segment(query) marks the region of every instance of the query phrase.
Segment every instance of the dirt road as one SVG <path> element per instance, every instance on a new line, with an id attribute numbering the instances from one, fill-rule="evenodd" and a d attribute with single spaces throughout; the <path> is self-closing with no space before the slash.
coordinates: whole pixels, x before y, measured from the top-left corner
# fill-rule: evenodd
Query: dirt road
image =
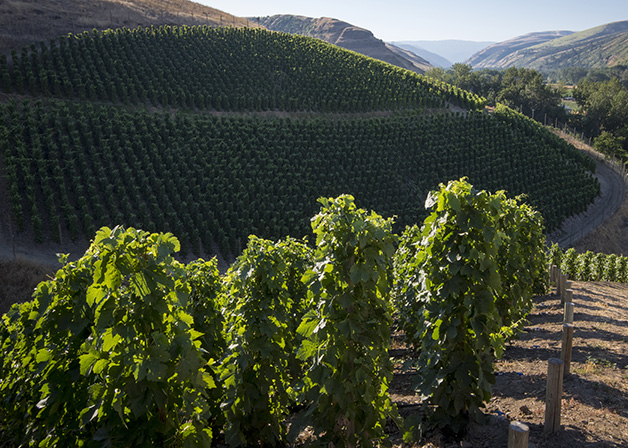
<path id="1" fill-rule="evenodd" d="M 571 217 L 563 222 L 561 228 L 548 235 L 548 241 L 558 243 L 561 247 L 566 248 L 573 246 L 576 242 L 599 227 L 619 210 L 623 202 L 627 200 L 626 193 L 628 186 L 628 178 L 618 165 L 612 163 L 596 152 L 589 146 L 564 134 L 558 134 L 580 149 L 585 151 L 596 160 L 596 176 L 600 182 L 601 190 L 600 196 L 589 206 L 585 212 Z"/>

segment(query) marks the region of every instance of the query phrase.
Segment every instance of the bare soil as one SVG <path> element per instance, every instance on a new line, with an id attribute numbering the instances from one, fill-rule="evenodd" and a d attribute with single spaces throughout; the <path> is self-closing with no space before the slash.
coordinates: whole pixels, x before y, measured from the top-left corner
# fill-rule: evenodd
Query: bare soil
<path id="1" fill-rule="evenodd" d="M 559 296 L 555 294 L 537 297 L 527 326 L 518 339 L 512 342 L 495 366 L 496 381 L 492 398 L 484 410 L 487 422 L 483 424 L 472 424 L 463 440 L 449 440 L 440 433 L 427 434 L 424 441 L 410 445 L 395 442 L 395 446 L 431 448 L 478 447 L 506 447 L 510 421 L 520 421 L 530 428 L 530 448 L 583 447 L 615 448 L 628 446 L 628 284 L 573 282 L 575 311 L 574 318 L 575 329 L 570 374 L 564 378 L 560 432 L 549 434 L 544 433 L 546 385 L 548 362 L 551 357 L 560 358 L 562 334 L 563 312 Z M 409 411 L 408 404 L 420 402 L 411 389 L 412 378 L 398 371 L 391 389 L 393 400 Z M 392 440 L 399 442 L 399 435 L 392 433 Z"/>

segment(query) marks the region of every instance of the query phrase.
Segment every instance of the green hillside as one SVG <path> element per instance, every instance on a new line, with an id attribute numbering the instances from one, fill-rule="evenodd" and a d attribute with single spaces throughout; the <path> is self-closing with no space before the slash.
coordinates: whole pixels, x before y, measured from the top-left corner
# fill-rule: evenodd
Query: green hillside
<path id="1" fill-rule="evenodd" d="M 408 71 L 309 38 L 257 30 L 165 27 L 90 33 L 62 38 L 17 52 L 0 62 L 0 78 L 5 100 L 0 106 L 0 173 L 6 177 L 16 227 L 42 241 L 91 237 L 99 226 L 122 224 L 152 231 L 170 231 L 180 237 L 188 253 L 221 252 L 228 258 L 240 251 L 250 233 L 265 237 L 309 235 L 309 223 L 318 197 L 352 193 L 360 203 L 387 216 L 396 215 L 398 227 L 423 219 L 425 194 L 442 182 L 467 175 L 476 187 L 508 190 L 510 195 L 524 194 L 544 214 L 548 228 L 553 228 L 567 216 L 582 211 L 600 190 L 589 159 L 532 121 L 502 106 L 492 115 L 480 112 L 484 102 L 475 96 Z"/>
<path id="2" fill-rule="evenodd" d="M 467 61 L 477 68 L 495 67 L 496 68 L 523 67 L 546 71 L 573 67 L 596 68 L 628 64 L 628 21 L 620 21 L 581 31 L 533 45 L 517 46 L 513 44 L 508 45 L 510 41 L 492 47 L 502 46 L 501 51 L 493 51 L 491 47 Z"/>
<path id="3" fill-rule="evenodd" d="M 506 68 L 512 66 L 514 61 L 521 57 L 521 54 L 528 48 L 572 34 L 570 31 L 550 31 L 548 32 L 538 32 L 530 33 L 488 46 L 470 57 L 465 63 L 472 66 L 477 69 L 488 68 Z"/>

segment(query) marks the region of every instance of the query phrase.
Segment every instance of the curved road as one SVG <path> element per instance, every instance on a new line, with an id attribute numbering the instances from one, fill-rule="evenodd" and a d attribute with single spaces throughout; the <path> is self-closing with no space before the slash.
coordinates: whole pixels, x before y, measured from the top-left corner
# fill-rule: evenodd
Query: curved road
<path id="1" fill-rule="evenodd" d="M 596 175 L 601 185 L 601 194 L 583 213 L 571 217 L 564 221 L 562 227 L 548 235 L 548 242 L 556 242 L 563 248 L 567 248 L 599 226 L 617 211 L 625 199 L 628 186 L 628 178 L 619 166 L 606 159 L 601 155 L 593 151 L 591 147 L 559 133 L 559 135 L 589 154 L 596 162 Z"/>

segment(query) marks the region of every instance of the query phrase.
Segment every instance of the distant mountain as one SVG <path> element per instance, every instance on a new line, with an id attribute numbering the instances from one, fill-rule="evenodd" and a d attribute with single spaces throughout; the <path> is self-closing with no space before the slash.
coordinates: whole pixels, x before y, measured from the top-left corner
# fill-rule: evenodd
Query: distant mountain
<path id="1" fill-rule="evenodd" d="M 545 39 L 533 39 L 536 33 L 498 44 L 475 55 L 467 61 L 477 68 L 487 67 L 506 68 L 513 66 L 533 68 L 541 71 L 572 67 L 597 68 L 622 64 L 628 64 L 628 21 L 622 21 L 607 24 L 575 33 L 569 32 L 553 32 L 545 33 Z M 527 43 L 525 37 L 529 36 Z"/>
<path id="2" fill-rule="evenodd" d="M 452 67 L 453 63 L 439 55 L 431 52 L 419 46 L 397 43 L 397 46 L 406 50 L 410 51 L 415 54 L 426 60 L 431 64 L 437 67 L 446 68 Z"/>
<path id="3" fill-rule="evenodd" d="M 131 1 L 119 0 L 55 0 L 26 2 L 15 0 L 2 0 L 0 4 L 0 53 L 7 53 L 13 49 L 19 49 L 32 43 L 47 40 L 71 33 L 76 34 L 94 29 L 123 28 L 135 28 L 139 26 L 162 25 L 199 25 L 244 27 L 249 26 L 257 26 L 246 19 L 240 18 L 219 10 L 186 0 L 135 0 Z"/>
<path id="4" fill-rule="evenodd" d="M 540 44 L 573 34 L 573 31 L 547 31 L 530 33 L 510 39 L 506 41 L 494 44 L 486 48 L 471 56 L 465 63 L 471 65 L 475 68 L 503 68 L 511 66 L 512 61 L 520 57 L 521 51 Z"/>
<path id="5" fill-rule="evenodd" d="M 313 18 L 291 15 L 276 15 L 267 17 L 249 18 L 270 30 L 302 35 L 317 38 L 327 42 L 400 67 L 419 73 L 423 73 L 433 67 L 430 63 L 418 55 L 376 38 L 371 31 L 333 18 Z"/>
<path id="6" fill-rule="evenodd" d="M 415 46 L 440 56 L 453 64 L 457 62 L 462 62 L 466 60 L 475 53 L 495 43 L 496 42 L 482 42 L 459 40 L 440 40 L 436 41 L 403 41 L 393 42 L 394 45 L 401 46 L 407 48 L 406 46 Z"/>

